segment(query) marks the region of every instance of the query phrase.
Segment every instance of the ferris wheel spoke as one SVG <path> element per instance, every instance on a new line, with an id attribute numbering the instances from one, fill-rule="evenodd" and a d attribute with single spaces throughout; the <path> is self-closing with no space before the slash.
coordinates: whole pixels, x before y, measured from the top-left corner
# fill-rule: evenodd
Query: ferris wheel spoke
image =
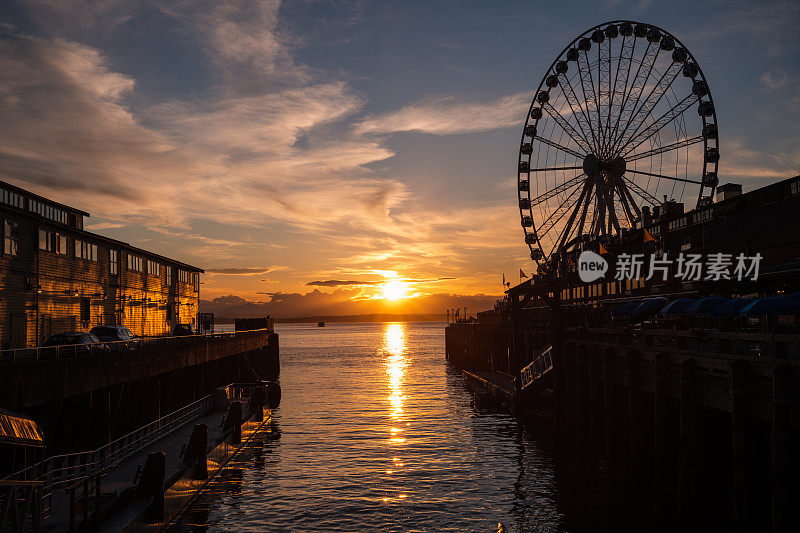
<path id="1" fill-rule="evenodd" d="M 626 202 L 628 205 L 634 212 L 638 220 L 641 220 L 641 211 L 631 193 L 629 188 L 626 183 L 624 179 L 618 179 L 616 183 L 617 188 L 621 193 L 622 196 L 626 198 Z"/>
<path id="2" fill-rule="evenodd" d="M 539 195 L 535 198 L 531 200 L 531 206 L 532 208 L 567 190 L 580 184 L 586 180 L 586 175 L 582 173 L 577 176 Z"/>
<path id="3" fill-rule="evenodd" d="M 537 236 L 540 241 L 544 237 L 552 230 L 569 210 L 567 203 L 575 194 L 580 189 L 574 189 L 548 217 L 539 227 L 537 232 Z M 554 218 L 557 214 L 558 218 Z M 538 234 L 540 230 L 542 234 Z"/>
<path id="4" fill-rule="evenodd" d="M 633 57 L 636 47 L 636 37 L 632 38 L 627 48 L 624 40 L 629 38 L 626 35 L 623 39 L 623 45 L 618 64 L 619 68 L 624 59 L 626 63 L 625 78 L 621 88 L 620 97 L 616 105 L 616 118 L 613 130 L 610 134 L 612 139 L 616 136 L 620 122 L 620 118 L 622 114 L 628 91 L 627 92 L 628 83 L 630 76 Z M 614 96 L 614 100 L 617 100 L 617 93 L 615 89 Z M 619 76 L 617 76 L 615 83 L 619 83 Z"/>
<path id="5" fill-rule="evenodd" d="M 588 193 L 590 181 L 588 179 L 580 196 L 572 209 L 572 211 L 567 223 L 561 233 L 557 242 L 559 243 L 558 247 L 563 248 L 571 232 L 575 220 L 583 202 L 588 201 Z"/>
<path id="6" fill-rule="evenodd" d="M 626 155 L 630 153 L 666 126 L 679 117 L 700 98 L 694 94 L 690 94 L 677 103 L 670 109 L 663 114 L 635 136 L 630 138 L 626 143 L 616 149 L 616 153 Z"/>
<path id="7" fill-rule="evenodd" d="M 685 139 L 666 145 L 643 152 L 625 157 L 626 162 L 629 162 L 650 157 L 674 150 L 689 146 L 704 141 L 705 138 L 701 135 L 686 139 Z"/>
<path id="8" fill-rule="evenodd" d="M 563 77 L 566 82 L 568 91 L 565 88 L 561 81 L 562 75 L 558 79 L 563 93 L 567 99 L 573 114 L 581 130 L 581 137 L 586 141 L 587 145 L 592 145 L 584 128 L 588 129 L 594 145 L 597 146 L 597 139 L 592 125 L 578 99 L 569 79 L 564 75 Z M 576 113 L 575 108 L 577 107 L 580 113 Z M 583 123 L 581 120 L 583 117 Z"/>
<path id="9" fill-rule="evenodd" d="M 591 203 L 591 199 L 592 189 L 594 185 L 592 181 L 588 179 L 587 183 L 589 188 L 586 199 L 585 198 L 583 209 L 578 227 L 577 234 L 579 236 L 583 235 L 583 230 L 585 223 L 587 215 L 588 209 Z"/>
<path id="10" fill-rule="evenodd" d="M 626 129 L 632 131 L 627 138 L 633 138 L 651 115 L 675 80 L 676 80 L 682 69 L 681 63 L 673 62 L 668 69 L 667 69 L 642 103 L 632 116 Z M 615 146 L 612 146 L 611 152 L 613 153 L 617 145 L 624 142 L 624 132 L 619 139 L 615 139 Z M 645 109 L 648 111 L 643 115 Z M 632 130 L 631 129 L 632 124 L 634 126 Z"/>
<path id="11" fill-rule="evenodd" d="M 584 52 L 584 56 L 586 60 L 588 76 L 590 83 L 591 93 L 594 100 L 595 109 L 597 116 L 597 132 L 598 140 L 601 143 L 597 147 L 598 152 L 604 143 L 605 137 L 602 128 L 600 115 L 601 111 L 600 112 L 598 89 L 596 89 L 588 56 L 588 52 Z M 600 47 L 598 45 L 598 64 L 599 62 L 599 51 Z M 590 119 L 592 114 L 589 113 Z"/>
<path id="12" fill-rule="evenodd" d="M 624 134 L 625 129 L 640 98 L 645 86 L 646 81 L 658 55 L 658 46 L 654 47 L 648 40 L 648 43 L 641 61 L 638 66 L 629 90 L 623 100 L 622 108 L 618 116 L 612 139 L 618 138 Z"/>
<path id="13" fill-rule="evenodd" d="M 539 141 L 556 149 L 562 151 L 575 157 L 579 159 L 583 159 L 584 155 L 577 152 L 556 142 L 549 139 L 544 138 L 537 135 L 534 139 L 535 141 Z"/>
<path id="14" fill-rule="evenodd" d="M 559 171 L 572 170 L 582 169 L 582 166 L 569 166 L 567 167 L 550 167 L 536 168 L 530 169 L 530 172 Z"/>
<path id="15" fill-rule="evenodd" d="M 636 183 L 632 180 L 623 176 L 623 178 L 631 191 L 644 200 L 654 206 L 659 206 L 662 202 L 660 201 L 654 196 L 641 187 Z"/>
<path id="16" fill-rule="evenodd" d="M 616 180 L 615 186 L 619 193 L 619 198 L 630 227 L 633 227 L 636 221 L 641 219 L 641 214 L 634 202 L 629 197 L 630 192 L 625 190 L 624 181 L 620 180 Z M 629 199 L 633 202 L 629 205 Z"/>
<path id="17" fill-rule="evenodd" d="M 599 196 L 605 204 L 609 219 L 609 226 L 613 226 L 618 231 L 620 231 L 620 226 L 616 216 L 615 206 L 608 190 L 602 178 L 599 177 L 595 179 Z"/>
<path id="18" fill-rule="evenodd" d="M 592 120 L 591 121 L 592 113 L 591 106 L 592 102 L 587 95 L 586 77 L 584 75 L 584 67 L 581 63 L 579 54 L 576 63 L 578 69 L 579 79 L 581 83 L 581 89 L 583 96 L 583 101 L 586 107 L 586 117 L 592 129 L 593 135 L 592 135 L 596 143 L 593 149 L 596 152 L 599 148 L 598 140 L 599 132 L 595 132 L 594 126 Z M 588 56 L 584 53 L 583 55 L 587 62 L 585 67 L 587 74 L 591 69 L 588 60 Z"/>
<path id="19" fill-rule="evenodd" d="M 542 104 L 542 108 L 547 112 L 549 116 L 555 120 L 558 124 L 572 139 L 578 146 L 584 146 L 591 152 L 591 144 L 584 140 L 579 140 L 581 137 L 570 123 L 549 103 Z"/>
<path id="20" fill-rule="evenodd" d="M 611 137 L 611 118 L 617 99 L 617 88 L 619 81 L 621 69 L 621 65 L 625 56 L 626 50 L 631 49 L 628 45 L 627 36 L 623 36 L 620 46 L 620 55 L 617 61 L 616 70 L 610 95 L 609 94 L 608 111 L 606 121 L 606 130 Z M 609 51 L 609 59 L 611 56 L 610 49 Z M 606 152 L 603 156 L 609 156 Z M 628 64 L 630 61 L 630 57 L 628 57 Z"/>
<path id="21" fill-rule="evenodd" d="M 638 93 L 633 101 L 633 105 L 628 108 L 628 112 L 625 118 L 625 124 L 622 130 L 612 142 L 613 145 L 619 144 L 619 140 L 624 138 L 626 133 L 629 129 L 634 120 L 635 115 L 640 106 L 640 102 L 645 90 L 651 75 L 660 51 L 660 46 L 648 46 L 648 51 L 655 48 L 655 53 L 646 54 L 642 61 L 641 66 L 647 65 L 645 76 L 641 75 L 642 68 L 637 72 L 637 76 L 634 81 L 634 88 L 638 87 Z"/>
<path id="22" fill-rule="evenodd" d="M 702 184 L 700 181 L 669 176 L 664 175 L 656 173 L 641 171 L 628 168 L 630 169 L 626 169 L 626 173 L 629 172 L 637 174 L 666 179 L 680 182 L 698 184 Z"/>

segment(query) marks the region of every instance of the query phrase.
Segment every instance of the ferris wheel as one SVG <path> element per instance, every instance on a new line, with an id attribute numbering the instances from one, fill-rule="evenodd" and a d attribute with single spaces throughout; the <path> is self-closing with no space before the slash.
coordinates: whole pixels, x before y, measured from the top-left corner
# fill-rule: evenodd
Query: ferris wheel
<path id="1" fill-rule="evenodd" d="M 544 74 L 528 111 L 519 150 L 518 173 L 518 194 L 521 222 L 532 259 L 542 266 L 558 258 L 561 253 L 596 237 L 618 235 L 642 220 L 642 210 L 660 206 L 665 200 L 694 201 L 694 207 L 712 196 L 718 183 L 717 172 L 719 157 L 716 113 L 708 84 L 694 56 L 677 38 L 657 26 L 629 21 L 611 21 L 586 30 L 565 47 Z"/>

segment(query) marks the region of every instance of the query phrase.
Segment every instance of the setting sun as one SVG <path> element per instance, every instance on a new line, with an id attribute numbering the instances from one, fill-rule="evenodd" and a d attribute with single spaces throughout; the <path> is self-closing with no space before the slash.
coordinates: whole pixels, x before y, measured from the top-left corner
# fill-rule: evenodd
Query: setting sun
<path id="1" fill-rule="evenodd" d="M 392 280 L 383 284 L 381 289 L 383 298 L 389 300 L 396 300 L 404 298 L 407 296 L 408 288 L 407 284 L 398 280 Z"/>

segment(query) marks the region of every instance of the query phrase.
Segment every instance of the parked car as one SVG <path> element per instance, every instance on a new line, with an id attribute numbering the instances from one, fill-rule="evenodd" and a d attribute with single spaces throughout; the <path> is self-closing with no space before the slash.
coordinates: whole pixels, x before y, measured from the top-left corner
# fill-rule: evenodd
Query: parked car
<path id="1" fill-rule="evenodd" d="M 190 324 L 175 324 L 173 331 L 173 336 L 181 336 L 194 335 L 194 327 Z"/>
<path id="2" fill-rule="evenodd" d="M 122 326 L 96 326 L 90 330 L 90 333 L 97 337 L 102 342 L 109 343 L 109 349 L 119 349 L 132 347 L 133 343 L 129 343 L 125 341 L 135 341 L 139 339 L 126 327 Z"/>
<path id="3" fill-rule="evenodd" d="M 92 351 L 108 351 L 108 346 L 103 343 L 94 335 L 90 333 L 64 333 L 60 334 L 51 335 L 43 345 L 45 347 L 61 347 L 58 351 L 60 356 L 88 354 Z M 55 356 L 55 350 L 52 355 Z"/>

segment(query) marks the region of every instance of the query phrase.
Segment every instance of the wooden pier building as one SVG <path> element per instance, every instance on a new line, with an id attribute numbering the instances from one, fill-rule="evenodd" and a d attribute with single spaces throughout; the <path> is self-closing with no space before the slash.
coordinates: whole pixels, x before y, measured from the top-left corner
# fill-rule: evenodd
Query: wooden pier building
<path id="1" fill-rule="evenodd" d="M 41 345 L 51 334 L 87 331 L 97 325 L 125 325 L 136 335 L 149 336 L 169 334 L 177 323 L 197 325 L 200 277 L 202 269 L 84 229 L 84 220 L 90 213 L 48 199 L 4 181 L 0 181 L 0 223 L 3 233 L 3 243 L 0 258 L 0 349 L 12 349 Z"/>

